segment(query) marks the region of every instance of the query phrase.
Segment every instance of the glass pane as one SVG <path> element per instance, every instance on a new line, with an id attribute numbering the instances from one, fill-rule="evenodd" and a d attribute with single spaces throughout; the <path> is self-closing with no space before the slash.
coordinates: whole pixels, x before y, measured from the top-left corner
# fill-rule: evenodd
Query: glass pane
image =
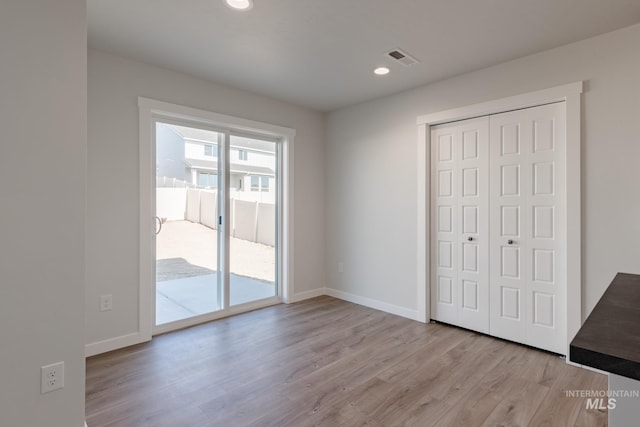
<path id="1" fill-rule="evenodd" d="M 222 309 L 221 288 L 218 278 L 218 239 L 217 222 L 218 198 L 217 189 L 217 160 L 207 154 L 206 146 L 211 146 L 211 153 L 217 152 L 217 145 L 221 135 L 215 132 L 161 123 L 156 124 L 156 324 L 158 325 Z"/>
<path id="2" fill-rule="evenodd" d="M 258 176 L 251 176 L 251 191 L 259 191 L 259 180 Z"/>
<path id="3" fill-rule="evenodd" d="M 209 176 L 208 185 L 210 188 L 217 189 L 218 187 L 218 177 L 219 176 L 210 174 Z"/>
<path id="4" fill-rule="evenodd" d="M 276 239 L 277 233 L 276 210 L 276 183 L 278 179 L 276 150 L 277 143 L 263 140 L 234 136 L 230 138 L 230 210 L 231 214 L 230 261 L 230 304 L 235 305 L 275 296 L 277 295 L 276 276 Z M 233 155 L 234 151 L 245 153 L 238 156 Z M 237 162 L 240 157 L 246 161 Z"/>
<path id="5" fill-rule="evenodd" d="M 207 173 L 199 172 L 198 175 L 198 180 L 197 185 L 200 187 L 204 187 L 208 186 L 208 175 Z"/>

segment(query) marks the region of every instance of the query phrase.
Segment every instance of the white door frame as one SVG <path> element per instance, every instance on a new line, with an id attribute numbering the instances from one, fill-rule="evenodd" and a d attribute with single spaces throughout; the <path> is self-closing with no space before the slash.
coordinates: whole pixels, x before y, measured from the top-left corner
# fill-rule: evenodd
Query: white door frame
<path id="1" fill-rule="evenodd" d="M 418 177 L 417 188 L 418 192 L 417 229 L 418 233 L 417 252 L 417 286 L 418 310 L 421 321 L 428 322 L 430 318 L 430 261 L 429 245 L 430 237 L 430 194 L 428 182 L 430 174 L 430 127 L 439 124 L 537 106 L 555 102 L 564 101 L 566 110 L 566 172 L 567 198 L 566 239 L 567 248 L 566 257 L 567 306 L 566 310 L 567 344 L 567 356 L 569 344 L 582 324 L 581 275 L 581 160 L 580 156 L 581 134 L 581 94 L 583 90 L 583 81 L 573 83 L 472 105 L 419 116 L 417 120 L 418 130 Z"/>
<path id="2" fill-rule="evenodd" d="M 140 171 L 139 180 L 140 190 L 139 281 L 139 322 L 138 343 L 150 340 L 153 334 L 164 332 L 160 329 L 154 329 L 155 321 L 154 300 L 155 296 L 153 271 L 154 255 L 153 239 L 155 224 L 152 213 L 154 209 L 154 188 L 153 184 L 154 162 L 154 120 L 165 118 L 227 130 L 231 132 L 248 133 L 281 140 L 281 179 L 280 194 L 282 210 L 277 228 L 281 231 L 278 241 L 280 253 L 279 279 L 282 287 L 281 301 L 289 303 L 294 292 L 293 207 L 293 154 L 295 130 L 288 128 L 155 100 L 139 97 L 139 158 Z M 231 307 L 223 312 L 216 312 L 196 317 L 201 321 L 207 321 L 248 310 L 248 303 L 236 308 Z M 250 309 L 258 308 L 264 304 L 258 300 Z"/>

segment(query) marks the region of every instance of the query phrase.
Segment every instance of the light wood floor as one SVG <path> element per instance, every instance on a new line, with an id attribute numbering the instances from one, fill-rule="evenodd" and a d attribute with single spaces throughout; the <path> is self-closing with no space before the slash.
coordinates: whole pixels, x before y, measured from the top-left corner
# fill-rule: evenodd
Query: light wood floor
<path id="1" fill-rule="evenodd" d="M 607 390 L 606 376 L 568 365 L 558 356 L 441 324 L 424 324 L 328 297 L 320 297 L 299 303 L 268 308 L 157 337 L 151 342 L 87 359 L 86 411 L 88 427 L 113 426 L 165 426 L 169 427 L 242 426 L 465 426 L 606 426 L 607 411 L 586 410 L 586 399 L 565 396 L 565 390 Z"/>

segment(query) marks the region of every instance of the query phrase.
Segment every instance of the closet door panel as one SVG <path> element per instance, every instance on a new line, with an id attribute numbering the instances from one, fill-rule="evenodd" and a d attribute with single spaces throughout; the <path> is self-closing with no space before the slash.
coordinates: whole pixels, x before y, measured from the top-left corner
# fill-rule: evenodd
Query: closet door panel
<path id="1" fill-rule="evenodd" d="M 491 260 L 490 271 L 491 282 L 490 295 L 490 334 L 503 338 L 523 342 L 526 330 L 525 321 L 526 287 L 523 279 L 526 274 L 526 264 L 523 260 L 523 227 L 526 227 L 527 218 L 524 209 L 526 205 L 524 190 L 528 185 L 526 149 L 529 134 L 526 122 L 521 112 L 516 112 L 490 116 L 490 231 L 490 256 Z"/>
<path id="2" fill-rule="evenodd" d="M 461 221 L 461 227 L 458 234 L 460 267 L 458 285 L 458 292 L 461 297 L 458 313 L 459 317 L 458 324 L 463 327 L 485 333 L 489 333 L 489 268 L 488 249 L 489 235 L 488 231 L 489 187 L 488 171 L 489 165 L 489 134 L 488 117 L 460 122 L 457 130 L 460 155 L 458 159 L 459 192 L 458 203 L 458 214 Z"/>
<path id="3" fill-rule="evenodd" d="M 433 127 L 431 133 L 431 236 L 431 305 L 433 319 L 487 333 L 489 329 L 488 238 L 488 118 L 480 118 Z"/>
<path id="4" fill-rule="evenodd" d="M 458 288 L 457 283 L 458 279 L 457 240 L 459 221 L 457 214 L 457 163 L 456 158 L 458 154 L 457 134 L 455 126 L 442 126 L 431 130 L 431 172 L 430 176 L 431 208 L 431 241 L 430 245 L 431 261 L 430 291 L 431 295 L 431 317 L 436 320 L 457 325 Z"/>
<path id="5" fill-rule="evenodd" d="M 532 144 L 530 158 L 532 166 L 532 184 L 528 198 L 528 207 L 531 219 L 527 229 L 528 251 L 528 261 L 531 266 L 528 294 L 531 308 L 527 321 L 527 344 L 562 354 L 566 353 L 566 247 L 564 218 L 566 218 L 565 147 L 565 121 L 563 104 L 553 104 L 531 109 L 529 119 L 532 125 Z"/>
<path id="6" fill-rule="evenodd" d="M 490 138 L 491 164 L 490 181 L 491 241 L 490 246 L 491 268 L 491 334 L 507 339 L 560 353 L 565 353 L 564 311 L 565 303 L 565 284 L 559 280 L 564 274 L 563 258 L 564 244 L 559 237 L 562 227 L 558 220 L 564 216 L 564 172 L 563 141 L 564 129 L 563 104 L 552 104 L 490 116 Z"/>

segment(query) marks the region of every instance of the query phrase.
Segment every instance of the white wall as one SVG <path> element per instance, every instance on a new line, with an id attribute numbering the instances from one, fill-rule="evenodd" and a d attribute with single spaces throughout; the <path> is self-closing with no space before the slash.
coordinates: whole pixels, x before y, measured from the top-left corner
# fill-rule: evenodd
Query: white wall
<path id="1" fill-rule="evenodd" d="M 637 241 L 640 236 L 640 124 L 640 24 L 628 28 L 381 99 L 333 112 L 327 117 L 326 186 L 326 212 L 328 285 L 331 289 L 412 310 L 417 310 L 416 267 L 415 253 L 417 242 L 417 135 L 416 116 L 546 88 L 579 80 L 587 80 L 583 96 L 582 181 L 583 209 L 583 316 L 589 313 L 617 271 L 640 273 L 640 246 Z M 338 261 L 344 262 L 344 273 L 337 273 Z M 403 70 L 396 70 L 400 79 Z"/>
<path id="2" fill-rule="evenodd" d="M 185 75 L 94 50 L 89 50 L 88 71 L 89 96 L 87 230 L 87 288 L 86 297 L 87 343 L 94 343 L 138 332 L 138 223 L 139 219 L 138 178 L 138 111 L 137 100 L 140 96 L 296 129 L 294 148 L 294 177 L 295 292 L 299 293 L 324 287 L 324 229 L 323 225 L 324 187 L 324 116 L 319 113 L 240 90 L 214 84 Z M 113 294 L 113 311 L 98 312 L 100 294 Z"/>
<path id="3" fill-rule="evenodd" d="M 5 0 L 0 8 L 0 126 L 2 137 L 0 144 L 0 373 L 0 426 L 15 427 L 26 426 L 79 427 L 84 425 L 84 368 L 85 200 L 86 154 L 86 10 L 85 0 L 61 0 L 53 2 L 36 2 L 20 0 Z M 65 361 L 65 388 L 44 395 L 40 395 L 40 366 Z"/>

